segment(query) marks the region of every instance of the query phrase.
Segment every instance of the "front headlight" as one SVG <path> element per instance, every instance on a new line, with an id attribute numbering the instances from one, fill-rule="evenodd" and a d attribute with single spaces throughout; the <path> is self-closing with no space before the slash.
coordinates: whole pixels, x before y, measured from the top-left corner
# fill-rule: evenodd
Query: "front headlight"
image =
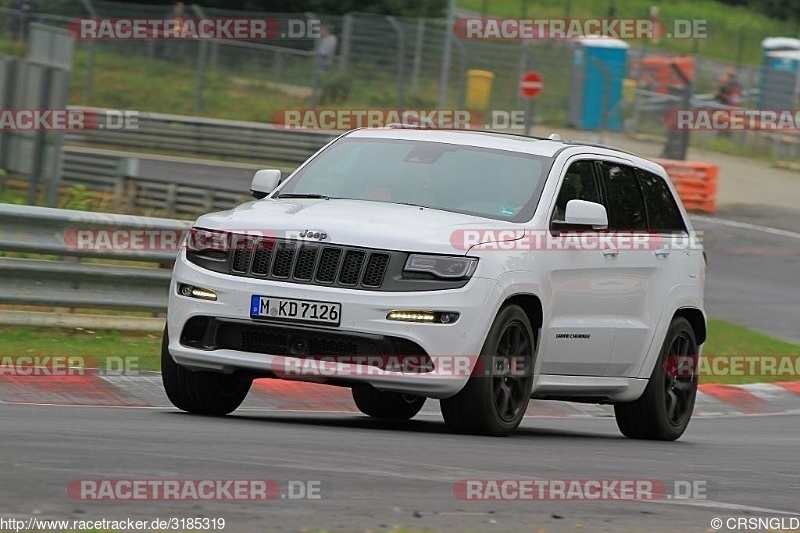
<path id="1" fill-rule="evenodd" d="M 473 274 L 477 266 L 478 259 L 458 256 L 448 256 L 412 254 L 408 257 L 403 271 L 410 272 L 416 272 L 429 273 L 441 278 L 447 279 L 470 278 Z"/>
<path id="2" fill-rule="evenodd" d="M 214 252 L 227 252 L 230 248 L 232 237 L 230 233 L 222 231 L 193 227 L 189 231 L 186 237 L 185 243 L 186 251 L 203 253 Z"/>

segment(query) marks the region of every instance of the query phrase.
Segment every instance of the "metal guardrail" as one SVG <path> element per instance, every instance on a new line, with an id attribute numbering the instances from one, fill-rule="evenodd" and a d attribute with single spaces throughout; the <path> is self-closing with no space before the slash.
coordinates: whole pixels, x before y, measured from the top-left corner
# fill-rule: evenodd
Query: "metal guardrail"
<path id="1" fill-rule="evenodd" d="M 117 212 L 139 212 L 163 214 L 167 216 L 192 217 L 202 213 L 230 208 L 249 199 L 248 188 L 251 175 L 260 166 L 236 163 L 222 164 L 210 161 L 78 147 L 73 146 L 62 149 L 61 186 L 84 185 L 88 190 L 110 194 L 110 203 Z M 236 174 L 237 179 L 223 176 L 211 178 L 217 172 L 221 174 Z M 143 172 L 142 167 L 160 167 L 159 171 Z M 201 171 L 207 176 L 202 179 L 196 175 Z"/>
<path id="2" fill-rule="evenodd" d="M 4 253 L 0 253 L 0 303 L 55 307 L 120 309 L 164 312 L 166 308 L 171 271 L 167 268 L 174 263 L 177 249 L 126 250 L 80 247 L 77 232 L 105 230 L 107 236 L 116 230 L 130 231 L 143 230 L 145 244 L 151 235 L 168 233 L 175 236 L 177 244 L 181 243 L 180 236 L 191 227 L 191 222 L 168 219 L 76 211 L 30 206 L 0 204 L 0 252 L 11 252 L 18 257 L 9 257 Z M 125 263 L 81 262 L 99 258 L 120 260 Z"/>
<path id="3" fill-rule="evenodd" d="M 178 155 L 199 155 L 227 160 L 255 162 L 295 166 L 301 163 L 339 133 L 334 132 L 303 130 L 282 130 L 270 124 L 155 113 L 139 113 L 137 129 L 88 129 L 66 135 L 66 144 L 72 145 L 77 144 L 103 148 L 107 147 L 137 151 L 153 150 Z M 81 107 L 98 114 L 99 122 L 104 123 L 107 109 Z"/>
<path id="4" fill-rule="evenodd" d="M 105 153 L 92 150 L 76 149 L 65 147 L 62 152 L 60 183 L 66 185 L 73 185 L 80 184 L 85 185 L 88 189 L 113 192 L 120 186 L 122 178 L 127 175 L 135 175 L 135 160 L 112 153 Z"/>
<path id="5" fill-rule="evenodd" d="M 122 180 L 126 184 L 124 196 L 126 203 L 126 211 L 162 212 L 171 216 L 190 215 L 195 216 L 202 213 L 227 209 L 252 198 L 244 192 L 240 193 L 233 193 L 206 188 L 169 183 L 145 179 L 136 179 L 126 176 Z"/>
<path id="6" fill-rule="evenodd" d="M 331 131 L 283 130 L 269 124 L 152 113 L 138 114 L 138 129 L 88 129 L 66 134 L 66 144 L 61 151 L 60 184 L 67 186 L 82 184 L 89 190 L 108 193 L 115 211 L 155 213 L 170 216 L 195 216 L 203 212 L 230 208 L 247 199 L 249 180 L 254 170 L 265 166 L 293 169 L 340 133 Z M 161 163 L 162 170 L 141 173 L 139 162 Z M 109 109 L 87 108 L 98 115 L 98 122 L 104 125 Z M 155 155 L 151 152 L 181 154 L 190 158 Z M 219 160 L 197 159 L 198 155 L 214 157 Z M 210 178 L 218 168 L 222 176 Z M 206 176 L 198 177 L 198 170 Z"/>
<path id="7" fill-rule="evenodd" d="M 67 186 L 82 184 L 89 190 L 108 193 L 115 211 L 155 213 L 169 216 L 195 216 L 200 213 L 230 208 L 245 200 L 252 171 L 266 166 L 293 169 L 340 133 L 331 131 L 283 130 L 269 124 L 154 113 L 140 113 L 137 129 L 89 129 L 68 133 L 62 153 L 60 183 Z M 140 172 L 140 164 L 162 162 L 160 171 L 145 173 Z M 104 124 L 108 108 L 81 108 L 98 114 L 98 123 Z M 159 156 L 151 152 L 163 152 L 191 157 Z M 215 169 L 220 169 L 221 178 L 208 179 Z M 197 159 L 198 155 L 219 160 Z M 246 179 L 237 171 L 248 171 Z M 205 178 L 198 177 L 198 170 L 205 174 Z"/>
<path id="8" fill-rule="evenodd" d="M 636 88 L 634 93 L 639 100 L 639 110 L 644 112 L 653 111 L 663 113 L 668 109 L 681 107 L 682 100 L 682 96 L 656 92 L 644 89 Z M 712 93 L 705 93 L 701 94 L 694 94 L 691 99 L 691 109 L 720 109 L 727 110 L 740 109 L 740 107 L 723 104 L 717 101 Z M 748 91 L 744 91 L 741 99 L 746 100 L 758 94 L 758 89 L 747 92 Z"/>

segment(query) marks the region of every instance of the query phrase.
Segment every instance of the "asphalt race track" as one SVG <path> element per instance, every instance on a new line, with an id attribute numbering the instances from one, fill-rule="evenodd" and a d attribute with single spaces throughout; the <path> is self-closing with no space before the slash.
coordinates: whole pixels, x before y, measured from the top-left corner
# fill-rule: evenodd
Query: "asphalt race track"
<path id="1" fill-rule="evenodd" d="M 229 531 L 294 531 L 310 528 L 362 531 L 399 525 L 419 528 L 482 531 L 708 531 L 714 517 L 800 517 L 800 477 L 796 446 L 800 435 L 800 415 L 694 419 L 682 441 L 671 443 L 632 441 L 621 437 L 612 418 L 526 419 L 517 435 L 505 439 L 451 435 L 439 416 L 427 416 L 395 426 L 354 414 L 243 411 L 223 419 L 204 418 L 166 409 L 64 407 L 5 404 L 0 407 L 5 462 L 0 498 L 2 516 L 75 518 L 80 520 L 110 518 L 224 517 Z M 71 480 L 101 478 L 261 479 L 321 481 L 321 500 L 242 502 L 118 502 L 76 501 L 67 496 L 66 488 Z M 534 478 L 558 479 L 646 479 L 706 481 L 707 500 L 643 502 L 597 501 L 466 501 L 455 498 L 452 485 L 460 479 Z"/>
<path id="2" fill-rule="evenodd" d="M 711 316 L 744 325 L 800 345 L 800 228 L 797 223 L 800 219 L 800 213 L 756 206 L 732 206 L 711 217 L 692 217 L 695 229 L 706 232 L 706 246 L 708 257 L 706 296 L 707 310 Z"/>

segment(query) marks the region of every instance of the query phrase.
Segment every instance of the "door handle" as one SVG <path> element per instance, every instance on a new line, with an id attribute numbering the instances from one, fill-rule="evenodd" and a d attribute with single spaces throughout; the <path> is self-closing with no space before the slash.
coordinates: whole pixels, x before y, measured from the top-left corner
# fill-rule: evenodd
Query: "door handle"
<path id="1" fill-rule="evenodd" d="M 670 250 L 666 249 L 659 249 L 652 252 L 657 256 L 666 257 L 670 255 Z"/>
<path id="2" fill-rule="evenodd" d="M 615 257 L 619 255 L 619 250 L 609 249 L 601 251 L 603 256 L 611 257 Z"/>

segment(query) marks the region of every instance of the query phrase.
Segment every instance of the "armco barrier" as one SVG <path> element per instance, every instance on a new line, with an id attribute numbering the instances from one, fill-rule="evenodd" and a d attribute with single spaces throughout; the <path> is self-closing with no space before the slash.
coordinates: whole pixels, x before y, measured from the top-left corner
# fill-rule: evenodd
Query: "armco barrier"
<path id="1" fill-rule="evenodd" d="M 716 201 L 719 167 L 708 163 L 670 160 L 666 159 L 653 159 L 653 161 L 663 166 L 674 185 L 687 211 L 697 211 L 712 213 L 716 210 Z"/>
<path id="2" fill-rule="evenodd" d="M 145 112 L 137 115 L 137 128 L 123 129 L 88 129 L 66 134 L 66 144 L 119 149 L 140 152 L 147 151 L 166 152 L 173 155 L 200 156 L 234 161 L 253 162 L 282 166 L 297 166 L 340 133 L 339 132 L 306 130 L 289 130 L 277 128 L 271 124 Z M 97 114 L 101 123 L 110 110 L 101 108 L 74 107 L 70 109 L 81 109 Z"/>
<path id="3" fill-rule="evenodd" d="M 4 257 L 0 253 L 0 303 L 60 307 L 101 308 L 165 312 L 171 272 L 167 267 L 174 263 L 177 249 L 125 250 L 103 250 L 77 249 L 74 242 L 75 230 L 144 230 L 151 233 L 168 231 L 180 243 L 180 236 L 192 225 L 188 221 L 77 211 L 0 203 L 0 252 L 11 252 L 24 257 Z M 125 260 L 125 265 L 80 262 L 90 258 Z"/>
<path id="4" fill-rule="evenodd" d="M 87 190 L 108 195 L 102 200 L 116 212 L 143 213 L 159 216 L 192 218 L 211 211 L 227 209 L 251 199 L 248 191 L 253 172 L 262 167 L 251 164 L 228 162 L 224 163 L 206 160 L 71 146 L 65 146 L 62 151 L 61 179 L 60 184 L 63 188 L 82 184 Z M 7 185 L 14 188 L 27 187 L 27 183 L 9 179 Z M 225 178 L 213 176 L 217 170 L 223 170 Z"/>

